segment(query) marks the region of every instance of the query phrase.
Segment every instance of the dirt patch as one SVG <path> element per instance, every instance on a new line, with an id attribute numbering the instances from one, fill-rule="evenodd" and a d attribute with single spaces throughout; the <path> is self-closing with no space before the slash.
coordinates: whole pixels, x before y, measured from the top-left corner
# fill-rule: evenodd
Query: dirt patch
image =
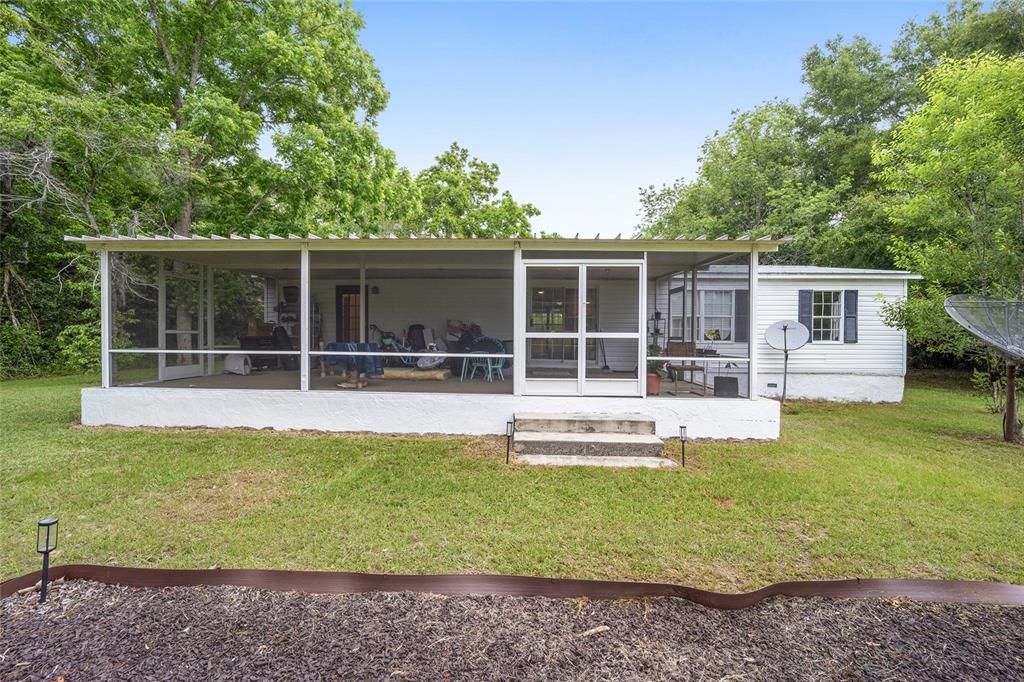
<path id="1" fill-rule="evenodd" d="M 727 496 L 723 496 L 715 494 L 703 487 L 698 487 L 694 491 L 712 500 L 716 505 L 725 507 L 734 505 L 736 501 L 732 498 Z"/>
<path id="2" fill-rule="evenodd" d="M 233 517 L 250 510 L 264 509 L 269 505 L 285 499 L 289 494 L 287 474 L 274 470 L 258 471 L 239 471 L 190 479 L 172 490 L 161 494 L 160 499 L 154 506 L 154 511 L 163 518 L 192 521 L 203 521 Z"/>
<path id="3" fill-rule="evenodd" d="M 372 593 L 360 595 L 320 595 L 269 592 L 230 587 L 138 589 L 75 581 L 54 586 L 49 604 L 39 607 L 34 594 L 17 595 L 0 602 L 0 679 L 145 679 L 669 679 L 1022 679 L 1024 668 L 1024 609 L 876 600 L 774 599 L 741 611 L 715 611 L 678 599 L 602 601 L 507 597 L 444 597 L 407 593 Z"/>

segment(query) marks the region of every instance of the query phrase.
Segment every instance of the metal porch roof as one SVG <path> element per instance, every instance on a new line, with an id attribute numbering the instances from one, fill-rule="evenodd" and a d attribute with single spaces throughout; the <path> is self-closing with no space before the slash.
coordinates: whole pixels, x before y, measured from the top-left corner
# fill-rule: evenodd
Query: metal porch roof
<path id="1" fill-rule="evenodd" d="M 372 250 L 405 249 L 460 250 L 483 249 L 499 250 L 516 248 L 543 250 L 591 250 L 722 251 L 726 252 L 773 251 L 790 238 L 753 237 L 745 235 L 735 238 L 722 237 L 711 239 L 703 235 L 693 239 L 652 239 L 616 236 L 612 238 L 593 237 L 508 239 L 504 238 L 443 238 L 431 236 L 386 237 L 327 234 L 326 238 L 314 235 L 262 236 L 255 235 L 205 236 L 124 235 L 112 234 L 95 236 L 65 236 L 64 241 L 84 244 L 91 250 L 105 249 L 124 250 L 218 250 L 225 249 L 296 250 L 305 246 L 320 250 L 341 250 L 364 249 Z"/>

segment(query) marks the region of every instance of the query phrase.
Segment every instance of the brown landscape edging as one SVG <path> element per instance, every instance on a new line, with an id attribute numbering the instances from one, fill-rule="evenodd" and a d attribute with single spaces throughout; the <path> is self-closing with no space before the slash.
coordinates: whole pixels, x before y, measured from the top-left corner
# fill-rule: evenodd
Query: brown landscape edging
<path id="1" fill-rule="evenodd" d="M 276 591 L 294 591 L 316 593 L 358 593 L 375 591 L 394 592 L 407 591 L 451 595 L 494 595 L 605 599 L 660 597 L 679 597 L 707 607 L 726 609 L 746 608 L 772 596 L 800 597 L 821 596 L 835 598 L 905 598 L 923 601 L 1024 606 L 1024 586 L 1005 583 L 949 580 L 859 579 L 780 582 L 746 593 L 720 593 L 671 584 L 492 575 L 409 575 L 249 569 L 164 569 L 72 564 L 50 567 L 50 579 L 83 580 L 136 587 L 207 586 L 240 586 Z M 0 583 L 0 599 L 34 585 L 40 580 L 41 572 L 37 571 Z"/>

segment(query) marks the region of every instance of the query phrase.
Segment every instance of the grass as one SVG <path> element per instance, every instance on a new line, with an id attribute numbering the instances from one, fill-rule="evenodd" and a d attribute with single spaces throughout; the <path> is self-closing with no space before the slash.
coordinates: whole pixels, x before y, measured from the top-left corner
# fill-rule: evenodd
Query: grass
<path id="1" fill-rule="evenodd" d="M 503 465 L 503 439 L 414 438 L 236 431 L 104 429 L 78 427 L 78 390 L 92 378 L 52 378 L 0 383 L 0 576 L 10 577 L 39 567 L 33 548 L 35 520 L 51 513 L 61 517 L 61 541 L 53 561 L 172 567 L 253 567 L 424 573 L 476 572 L 681 582 L 707 588 L 737 590 L 785 579 L 853 577 L 934 577 L 1024 582 L 1024 449 L 999 442 L 1000 421 L 961 385 L 930 377 L 909 386 L 903 405 L 792 404 L 785 409 L 782 439 L 771 443 L 698 443 L 689 447 L 687 471 L 523 468 Z"/>

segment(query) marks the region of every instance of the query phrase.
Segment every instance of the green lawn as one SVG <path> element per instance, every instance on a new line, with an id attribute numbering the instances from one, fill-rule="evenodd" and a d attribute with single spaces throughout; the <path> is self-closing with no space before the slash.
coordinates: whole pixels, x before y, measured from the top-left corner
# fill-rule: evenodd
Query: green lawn
<path id="1" fill-rule="evenodd" d="M 35 520 L 50 513 L 61 517 L 61 545 L 54 562 L 93 562 L 141 566 L 305 568 L 384 572 L 473 572 L 673 581 L 733 591 L 785 579 L 873 576 L 968 578 L 1024 582 L 1024 449 L 999 443 L 999 419 L 962 388 L 934 382 L 915 381 L 900 406 L 800 404 L 785 409 L 782 439 L 771 444 L 701 443 L 689 447 L 687 471 L 542 469 L 503 465 L 503 439 L 360 437 L 240 431 L 86 429 L 78 426 L 78 389 L 93 379 L 57 378 L 0 383 L 2 440 L 0 476 L 0 575 L 9 577 L 38 567 L 33 549 Z"/>

